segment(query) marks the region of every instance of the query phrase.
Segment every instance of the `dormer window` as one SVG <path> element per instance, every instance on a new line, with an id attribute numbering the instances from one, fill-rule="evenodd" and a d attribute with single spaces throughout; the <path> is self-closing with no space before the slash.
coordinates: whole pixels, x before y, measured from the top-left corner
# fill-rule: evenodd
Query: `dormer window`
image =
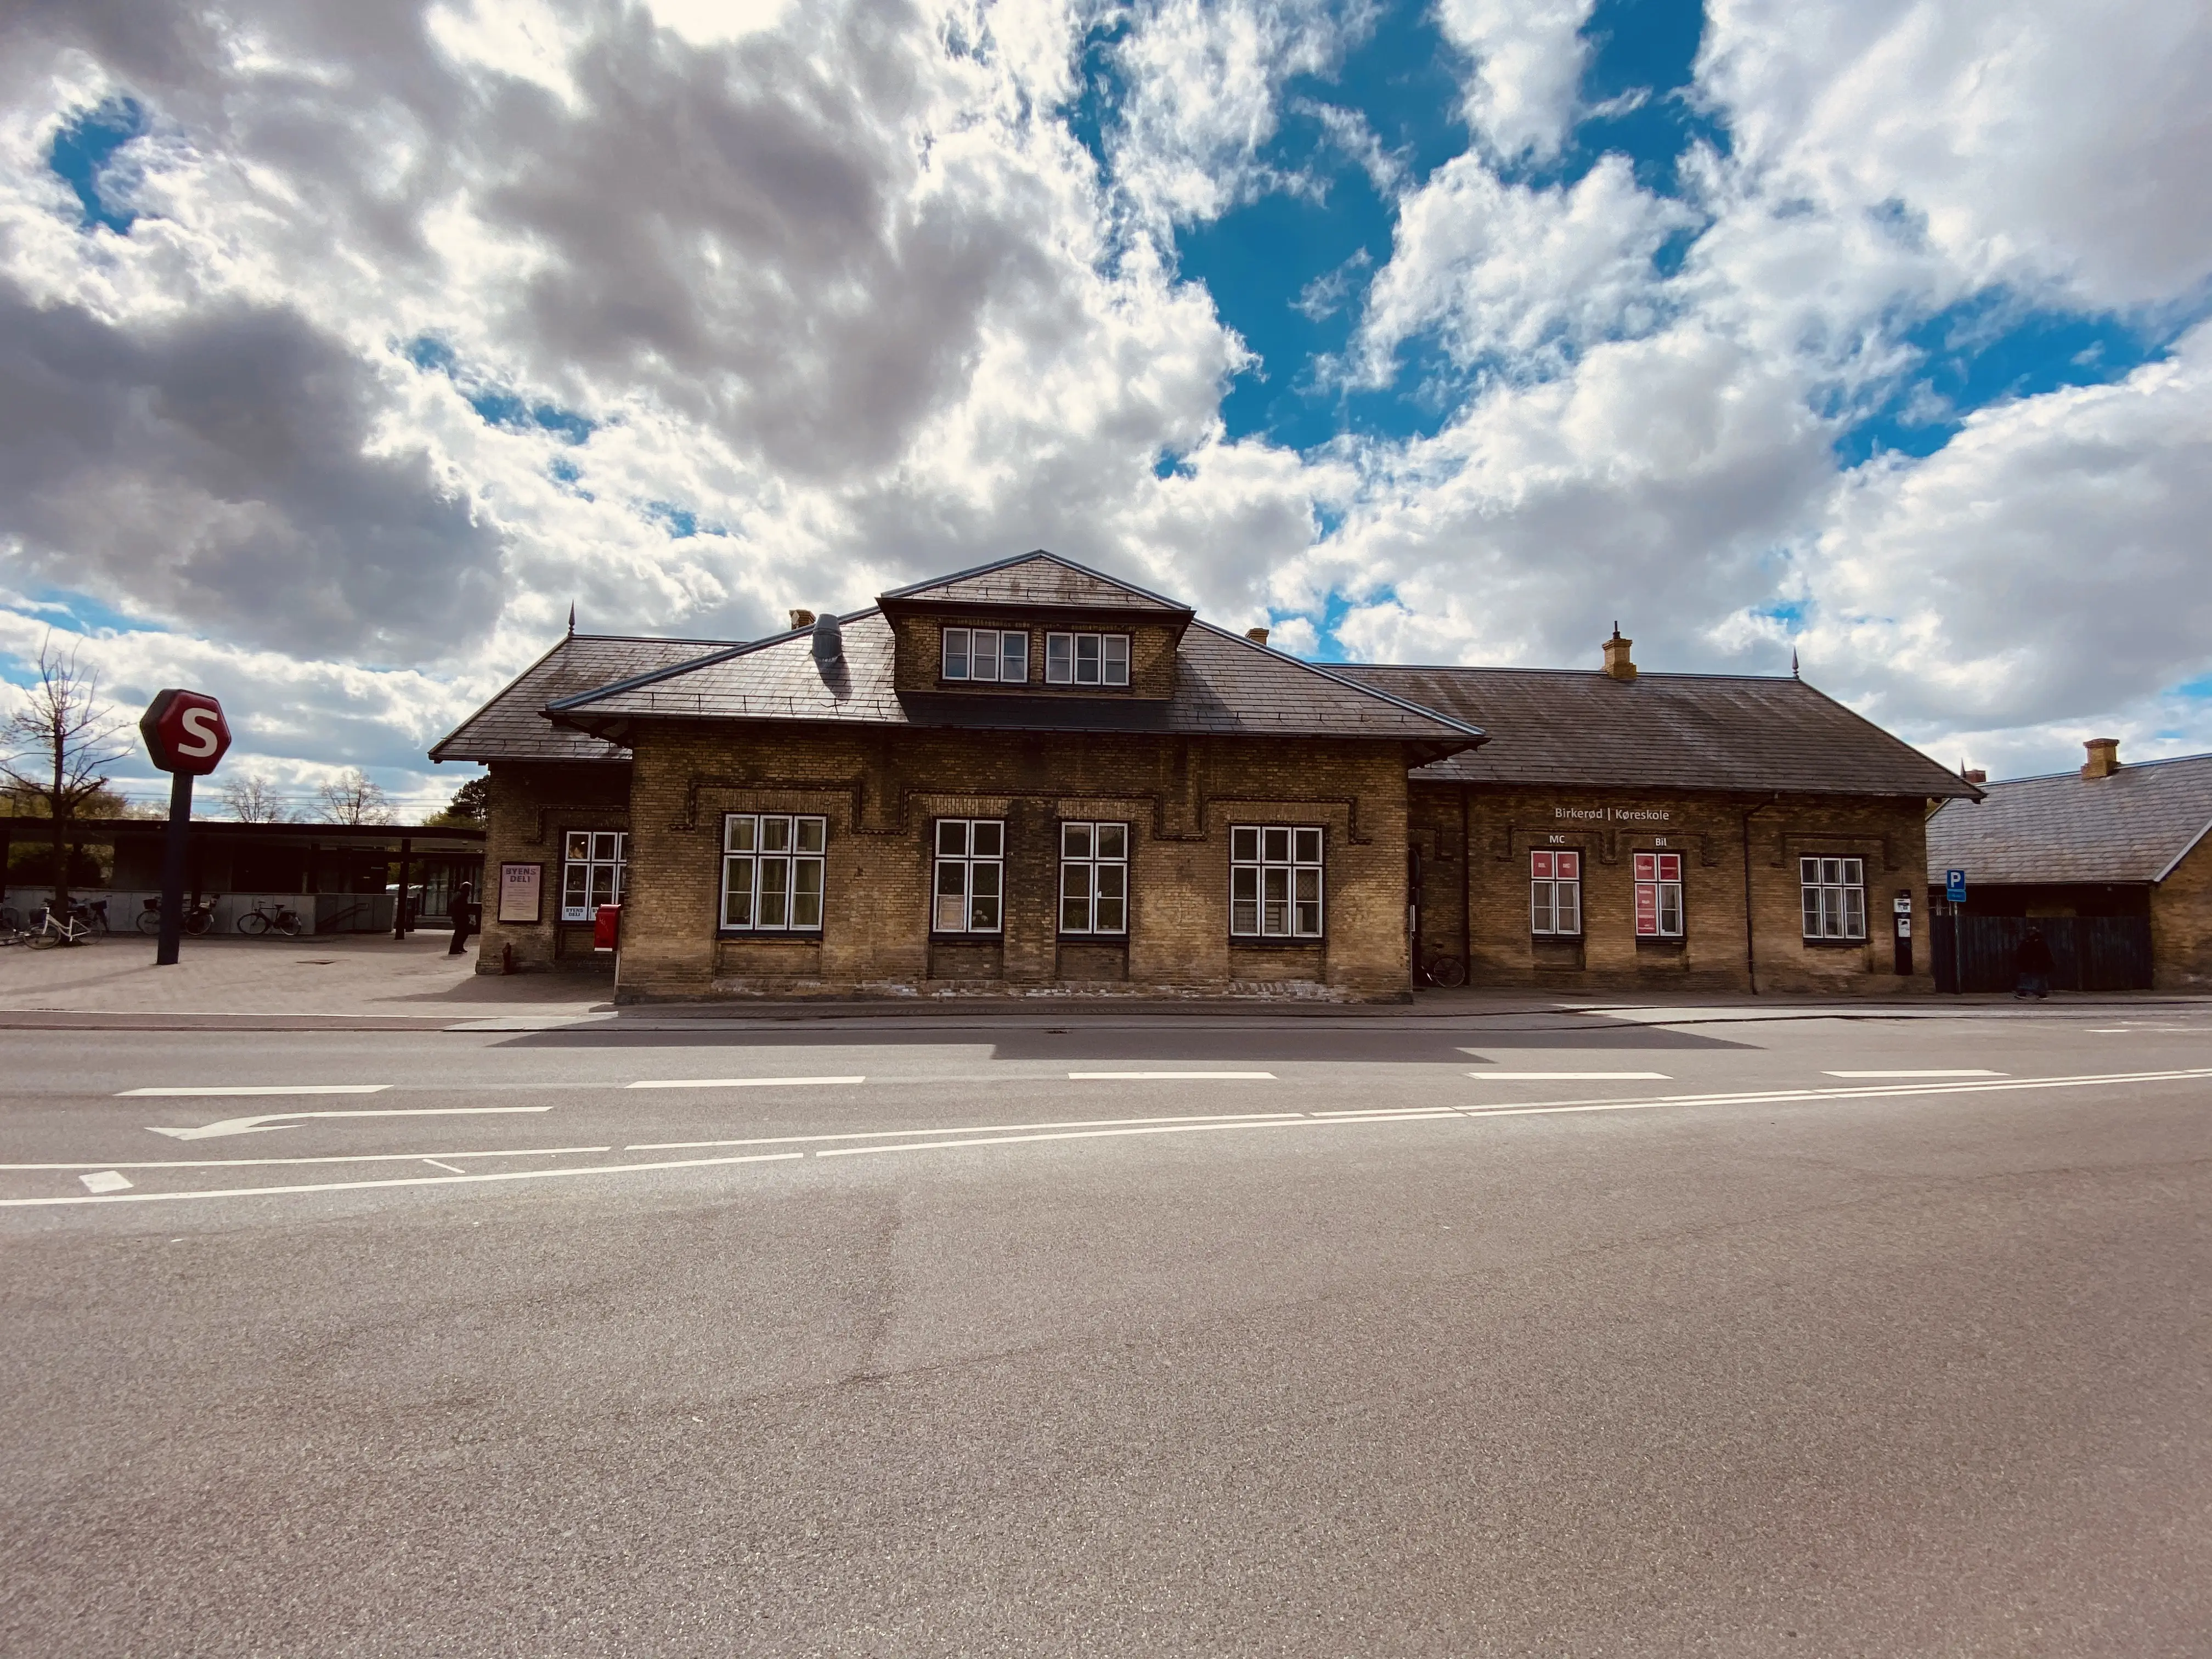
<path id="1" fill-rule="evenodd" d="M 1028 635 L 1025 631 L 946 627 L 943 631 L 943 676 L 944 680 L 1022 684 L 1028 681 Z"/>
<path id="2" fill-rule="evenodd" d="M 1047 633 L 1046 677 L 1047 684 L 1087 686 L 1127 687 L 1129 683 L 1130 636 L 1125 634 Z"/>

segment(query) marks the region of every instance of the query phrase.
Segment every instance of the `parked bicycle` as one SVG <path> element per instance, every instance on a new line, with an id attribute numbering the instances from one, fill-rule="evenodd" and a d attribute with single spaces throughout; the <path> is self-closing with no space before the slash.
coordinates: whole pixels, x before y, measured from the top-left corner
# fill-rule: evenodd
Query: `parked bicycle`
<path id="1" fill-rule="evenodd" d="M 183 915 L 182 927 L 185 933 L 196 937 L 206 934 L 212 927 L 215 916 L 214 901 L 212 897 L 197 905 L 187 902 Z M 160 896 L 144 898 L 137 921 L 137 931 L 150 935 L 158 934 L 161 927 L 162 905 Z"/>
<path id="2" fill-rule="evenodd" d="M 1467 966 L 1457 956 L 1438 955 L 1429 958 L 1420 965 L 1419 976 L 1423 984 L 1441 988 L 1457 988 L 1467 982 Z"/>
<path id="3" fill-rule="evenodd" d="M 74 901 L 68 905 L 66 915 L 58 925 L 80 928 L 93 935 L 105 935 L 111 932 L 107 915 L 107 900 L 101 899 L 94 901 Z M 34 916 L 33 927 L 34 931 L 42 927 L 46 921 L 52 915 L 52 906 L 49 903 L 40 906 Z"/>
<path id="4" fill-rule="evenodd" d="M 32 949 L 46 949 L 66 945 L 72 946 L 88 943 L 97 936 L 96 930 L 87 921 L 79 919 L 77 912 L 88 907 L 72 906 L 70 915 L 65 918 L 58 918 L 50 908 L 42 911 L 40 927 L 29 934 L 26 942 Z"/>
<path id="5" fill-rule="evenodd" d="M 271 911 L 258 902 L 252 908 L 238 918 L 236 927 L 240 933 L 260 937 L 273 931 L 289 937 L 297 937 L 301 927 L 300 913 L 279 904 Z"/>

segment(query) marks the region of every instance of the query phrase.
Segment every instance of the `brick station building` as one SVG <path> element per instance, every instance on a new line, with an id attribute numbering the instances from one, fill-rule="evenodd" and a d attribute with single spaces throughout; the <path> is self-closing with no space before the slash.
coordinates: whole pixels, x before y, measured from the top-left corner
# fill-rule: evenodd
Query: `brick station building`
<path id="1" fill-rule="evenodd" d="M 1899 953 L 1890 902 L 1917 885 L 1928 805 L 1973 787 L 1796 679 L 1638 674 L 1618 637 L 1589 672 L 1314 665 L 1198 619 L 1188 606 L 1040 551 L 882 595 L 874 607 L 750 643 L 570 635 L 430 752 L 489 767 L 483 971 L 589 957 L 597 905 L 622 902 L 619 995 L 641 997 L 1116 993 L 1403 999 L 1421 961 L 1461 958 L 1474 983 L 1565 988 L 1927 989 L 1926 966 Z"/>

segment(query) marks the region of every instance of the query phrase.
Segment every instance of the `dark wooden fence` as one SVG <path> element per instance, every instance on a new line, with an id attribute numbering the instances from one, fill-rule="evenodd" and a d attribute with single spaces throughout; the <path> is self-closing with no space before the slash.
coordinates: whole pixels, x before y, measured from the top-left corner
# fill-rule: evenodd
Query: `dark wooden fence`
<path id="1" fill-rule="evenodd" d="M 2008 991 L 2015 987 L 2017 951 L 2030 927 L 2040 927 L 2053 957 L 2052 989 L 2102 991 L 2151 988 L 2152 968 L 2149 923 L 2146 917 L 2033 918 L 1970 915 L 1932 917 L 1934 969 L 1938 990 L 1948 992 L 1962 988 L 1968 991 Z"/>

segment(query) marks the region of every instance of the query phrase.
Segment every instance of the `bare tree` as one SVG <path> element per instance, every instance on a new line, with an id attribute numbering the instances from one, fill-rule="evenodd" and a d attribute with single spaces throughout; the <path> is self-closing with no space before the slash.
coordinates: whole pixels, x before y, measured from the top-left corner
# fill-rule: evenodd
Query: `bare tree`
<path id="1" fill-rule="evenodd" d="M 231 778 L 222 786 L 220 792 L 225 807 L 238 822 L 250 823 L 279 823 L 289 821 L 290 812 L 270 780 L 257 773 Z"/>
<path id="2" fill-rule="evenodd" d="M 99 695 L 97 670 L 81 665 L 76 649 L 58 653 L 50 633 L 40 647 L 35 678 L 24 690 L 22 702 L 0 728 L 0 745 L 7 751 L 0 769 L 10 788 L 36 800 L 52 821 L 53 909 L 67 915 L 69 826 L 106 787 L 104 769 L 129 754 L 128 720 Z"/>
<path id="3" fill-rule="evenodd" d="M 318 794 L 325 819 L 332 823 L 352 825 L 386 824 L 394 821 L 393 811 L 389 796 L 359 768 L 350 769 L 319 787 Z"/>

